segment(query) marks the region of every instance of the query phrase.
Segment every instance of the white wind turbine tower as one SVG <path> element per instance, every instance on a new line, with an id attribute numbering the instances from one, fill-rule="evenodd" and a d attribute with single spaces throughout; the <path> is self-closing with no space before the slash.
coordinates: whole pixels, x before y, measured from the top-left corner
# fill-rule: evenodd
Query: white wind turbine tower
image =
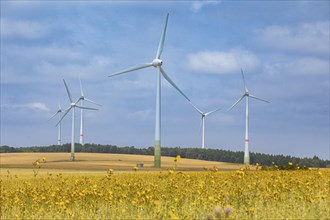
<path id="1" fill-rule="evenodd" d="M 229 111 L 235 106 L 245 97 L 246 99 L 246 117 L 245 136 L 245 140 L 244 159 L 244 163 L 245 165 L 249 165 L 250 164 L 249 153 L 249 139 L 248 135 L 249 121 L 249 110 L 248 112 L 249 106 L 248 108 L 249 101 L 249 97 L 269 103 L 269 101 L 262 99 L 250 94 L 247 88 L 242 68 L 241 70 L 243 81 L 245 91 L 241 98 L 236 101 L 228 110 Z"/>
<path id="2" fill-rule="evenodd" d="M 155 134 L 155 142 L 154 161 L 154 165 L 157 169 L 161 167 L 161 149 L 160 151 L 161 143 L 161 75 L 178 91 L 189 101 L 190 101 L 188 97 L 179 89 L 166 73 L 162 67 L 163 61 L 160 59 L 163 49 L 165 38 L 169 14 L 167 14 L 165 21 L 165 25 L 161 37 L 156 55 L 155 59 L 151 62 L 150 63 L 146 63 L 131 67 L 122 71 L 114 73 L 113 75 L 110 75 L 110 77 L 137 70 L 153 66 L 153 67 L 158 68 L 157 79 L 156 101 Z"/>
<path id="3" fill-rule="evenodd" d="M 63 112 L 61 108 L 60 103 L 59 106 L 58 110 L 55 114 L 51 116 L 49 120 L 50 120 L 56 116 L 57 115 L 59 115 L 59 120 L 61 119 L 62 113 Z M 57 144 L 60 145 L 61 145 L 61 123 L 59 123 L 57 127 L 58 127 L 58 133 Z"/>
<path id="4" fill-rule="evenodd" d="M 74 102 L 72 98 L 71 94 L 66 83 L 64 79 L 63 80 L 70 102 L 70 106 L 68 107 L 63 115 L 59 121 L 56 125 L 58 125 L 62 120 L 68 113 L 72 108 L 72 126 L 71 143 L 71 153 L 70 160 L 73 161 L 75 160 L 75 140 L 74 136 L 75 118 L 75 107 L 82 109 L 97 110 L 99 109 L 84 107 L 77 105 L 77 102 L 79 101 Z"/>
<path id="5" fill-rule="evenodd" d="M 206 148 L 205 147 L 204 143 L 205 141 L 205 117 L 220 110 L 220 108 L 219 108 L 215 110 L 211 111 L 204 113 L 206 112 L 203 112 L 190 102 L 193 107 L 201 114 L 201 124 L 200 124 L 202 131 L 202 149 Z"/>
<path id="6" fill-rule="evenodd" d="M 83 145 L 84 145 L 84 109 L 82 108 L 79 110 L 81 111 L 80 124 L 80 144 Z M 81 95 L 77 102 L 78 104 L 80 101 L 80 106 L 83 107 L 84 107 L 84 101 L 86 101 L 92 103 L 96 105 L 101 106 L 101 105 L 85 97 L 83 92 L 81 80 L 80 81 L 80 89 Z"/>

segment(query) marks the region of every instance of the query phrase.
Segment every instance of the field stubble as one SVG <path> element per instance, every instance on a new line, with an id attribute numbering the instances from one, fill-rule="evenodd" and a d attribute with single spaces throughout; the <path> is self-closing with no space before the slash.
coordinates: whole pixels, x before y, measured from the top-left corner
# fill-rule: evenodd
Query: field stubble
<path id="1" fill-rule="evenodd" d="M 110 168 L 117 170 L 131 170 L 138 163 L 143 163 L 144 165 L 143 170 L 160 170 L 153 168 L 153 163 L 154 157 L 146 155 L 111 154 L 97 153 L 76 153 L 76 162 L 69 161 L 69 153 L 0 153 L 1 165 L 2 170 L 15 168 L 32 169 L 33 167 L 32 162 L 43 157 L 47 157 L 47 163 L 43 164 L 43 170 L 58 170 L 66 172 L 70 170 L 79 171 L 105 171 Z M 236 170 L 243 166 L 242 165 L 229 163 L 197 160 L 181 158 L 179 169 L 193 171 L 203 170 L 203 167 L 211 167 L 215 166 L 222 170 Z M 173 168 L 173 157 L 162 157 L 162 170 Z"/>

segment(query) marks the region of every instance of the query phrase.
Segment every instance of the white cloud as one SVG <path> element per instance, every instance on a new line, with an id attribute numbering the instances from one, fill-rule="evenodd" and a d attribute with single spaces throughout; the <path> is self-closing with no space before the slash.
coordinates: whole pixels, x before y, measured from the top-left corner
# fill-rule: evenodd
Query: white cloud
<path id="1" fill-rule="evenodd" d="M 51 110 L 46 106 L 46 104 L 38 102 L 34 102 L 32 103 L 26 104 L 26 107 L 29 108 L 33 110 L 43 111 L 47 111 Z"/>
<path id="2" fill-rule="evenodd" d="M 324 21 L 326 22 L 307 23 L 299 25 L 294 27 L 286 26 L 270 26 L 264 29 L 257 31 L 257 35 L 256 40 L 257 42 L 274 49 L 289 51 L 299 52 L 320 54 L 325 55 L 329 54 L 329 21 Z"/>
<path id="3" fill-rule="evenodd" d="M 285 74 L 294 75 L 306 75 L 304 76 L 311 75 L 318 75 L 318 76 L 322 75 L 327 76 L 329 73 L 330 65 L 328 60 L 318 59 L 319 58 L 307 57 L 309 58 L 305 58 L 295 59 L 291 61 L 284 63 L 270 63 L 264 64 L 264 71 L 271 75 L 272 76 L 285 73 Z"/>
<path id="4" fill-rule="evenodd" d="M 48 82 L 52 82 L 60 76 L 70 77 L 95 80 L 95 76 L 100 76 L 105 77 L 107 74 L 110 75 L 111 59 L 108 57 L 96 54 L 90 54 L 85 51 L 71 49 L 68 47 L 62 47 L 57 45 L 39 46 L 31 47 L 27 46 L 21 47 L 11 45 L 4 49 L 2 53 L 6 54 L 2 66 L 2 83 L 23 83 L 41 81 Z M 19 66 L 15 65 L 20 62 Z"/>
<path id="5" fill-rule="evenodd" d="M 91 58 L 85 53 L 80 51 L 76 51 L 72 48 L 68 47 L 63 47 L 56 45 L 50 45 L 48 46 L 34 46 L 36 47 L 27 46 L 23 47 L 23 46 L 18 47 L 16 46 L 11 46 L 7 48 L 5 52 L 10 56 L 25 59 L 31 61 L 37 62 L 41 60 L 44 61 L 54 62 L 59 63 L 59 62 L 63 63 L 74 62 L 87 61 Z"/>
<path id="6" fill-rule="evenodd" d="M 312 75 L 328 75 L 330 67 L 329 66 L 329 61 L 319 59 L 315 58 L 304 58 L 297 60 L 289 64 L 288 64 L 286 68 L 288 73 L 293 74 Z"/>
<path id="7" fill-rule="evenodd" d="M 21 20 L 13 21 L 5 19 L 1 19 L 1 36 L 6 37 L 13 37 L 31 39 L 38 39 L 42 38 L 48 34 L 49 30 L 44 26 L 39 23 L 31 21 L 25 21 Z"/>
<path id="8" fill-rule="evenodd" d="M 151 119 L 153 118 L 152 111 L 150 110 L 140 110 L 142 111 L 137 111 L 133 113 L 128 115 L 128 118 L 131 119 L 137 119 L 142 120 Z"/>
<path id="9" fill-rule="evenodd" d="M 30 109 L 36 111 L 45 111 L 47 112 L 51 110 L 47 107 L 47 105 L 46 104 L 39 102 L 31 102 L 33 103 L 21 104 L 16 104 L 14 105 L 6 104 L 2 106 L 12 108 L 26 109 Z"/>
<path id="10" fill-rule="evenodd" d="M 215 5 L 220 3 L 222 1 L 217 0 L 219 1 L 201 0 L 196 0 L 198 1 L 193 1 L 192 5 L 191 6 L 191 10 L 195 12 L 195 13 L 199 11 L 200 11 L 201 8 L 207 5 L 211 5 L 211 4 Z"/>
<path id="11" fill-rule="evenodd" d="M 256 55 L 249 51 L 241 49 L 233 49 L 227 52 L 219 51 L 211 51 L 199 52 L 195 54 L 189 54 L 187 60 L 188 58 L 187 65 L 189 70 L 196 72 L 206 73 L 223 74 L 234 73 L 238 72 L 242 68 L 246 70 L 251 70 L 255 68 L 259 65 L 259 60 Z"/>
<path id="12" fill-rule="evenodd" d="M 150 90 L 148 89 L 152 89 L 156 86 L 152 83 L 147 81 L 137 80 L 119 79 L 118 79 L 112 83 L 114 89 L 117 90 L 124 90 L 139 89 L 137 90 L 145 89 Z"/>
<path id="13" fill-rule="evenodd" d="M 77 53 L 76 62 L 81 58 L 85 62 L 78 62 L 76 64 L 73 60 L 71 63 L 63 60 L 64 63 L 60 65 L 56 64 L 56 61 L 50 62 L 53 60 L 47 60 L 39 61 L 38 65 L 35 65 L 33 70 L 40 74 L 52 75 L 56 75 L 60 74 L 67 77 L 71 77 L 75 78 L 80 77 L 83 79 L 91 79 L 89 80 L 95 79 L 95 76 L 103 75 L 101 77 L 105 77 L 107 73 L 110 75 L 109 67 L 111 63 L 110 61 L 107 61 L 105 57 L 99 56 L 88 57 L 82 54 Z M 76 59 L 73 56 L 72 59 Z"/>

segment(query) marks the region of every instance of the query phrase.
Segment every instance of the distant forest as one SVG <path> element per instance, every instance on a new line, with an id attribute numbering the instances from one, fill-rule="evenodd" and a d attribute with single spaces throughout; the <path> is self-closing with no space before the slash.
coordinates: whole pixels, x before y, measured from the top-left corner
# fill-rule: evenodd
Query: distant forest
<path id="1" fill-rule="evenodd" d="M 227 150 L 215 149 L 187 148 L 182 148 L 178 147 L 172 148 L 162 146 L 161 151 L 162 156 L 167 156 L 174 157 L 179 155 L 183 158 L 197 159 L 201 160 L 225 162 L 236 163 L 243 163 L 243 152 L 241 151 L 236 152 Z M 311 167 L 330 167 L 330 161 L 321 159 L 316 156 L 312 158 L 303 158 L 280 155 L 272 155 L 250 152 L 250 163 L 253 164 L 259 163 L 261 165 L 271 165 L 273 161 L 275 164 L 280 166 L 285 165 L 289 162 L 302 166 Z M 136 148 L 132 146 L 120 147 L 113 145 L 87 144 L 83 145 L 77 144 L 75 146 L 75 152 L 105 153 L 121 154 L 154 155 L 154 147 L 144 148 Z M 70 152 L 71 144 L 65 144 L 63 145 L 40 146 L 26 147 L 18 147 L 0 146 L 0 153 L 13 152 Z"/>

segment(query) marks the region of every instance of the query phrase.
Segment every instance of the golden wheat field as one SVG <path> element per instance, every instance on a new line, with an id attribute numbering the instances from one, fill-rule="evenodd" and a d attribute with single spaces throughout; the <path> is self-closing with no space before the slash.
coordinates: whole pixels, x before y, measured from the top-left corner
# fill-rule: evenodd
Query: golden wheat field
<path id="1" fill-rule="evenodd" d="M 68 153 L 0 153 L 1 168 L 5 171 L 10 168 L 15 168 L 32 169 L 33 167 L 32 163 L 36 160 L 45 157 L 47 158 L 47 163 L 44 163 L 40 172 L 44 172 L 50 170 L 59 170 L 63 172 L 72 172 L 101 171 L 103 172 L 110 168 L 117 170 L 131 170 L 138 163 L 144 163 L 143 170 L 154 170 L 153 165 L 154 157 L 145 155 L 114 154 L 96 153 L 76 153 L 76 161 L 73 162 L 69 160 L 70 154 Z M 229 163 L 197 160 L 191 159 L 186 159 L 182 158 L 178 167 L 179 170 L 197 171 L 201 171 L 206 167 L 210 168 L 215 166 L 222 170 L 235 170 L 239 169 L 244 165 Z M 162 167 L 164 170 L 172 168 L 174 167 L 173 157 L 162 157 Z"/>
<path id="2" fill-rule="evenodd" d="M 131 171 L 117 171 L 111 168 L 106 170 L 92 171 L 80 173 L 63 173 L 59 170 L 47 169 L 47 172 L 41 172 L 48 163 L 48 157 L 40 157 L 38 161 L 31 161 L 32 169 L 21 169 L 1 168 L 1 194 L 0 198 L 1 210 L 1 219 L 330 219 L 330 170 L 289 171 L 267 171 L 240 169 L 232 171 L 219 171 L 214 167 L 200 171 L 179 171 L 183 158 L 175 163 L 172 157 L 172 167 L 176 166 L 177 170 L 169 169 L 146 172 L 141 169 L 131 167 Z"/>

